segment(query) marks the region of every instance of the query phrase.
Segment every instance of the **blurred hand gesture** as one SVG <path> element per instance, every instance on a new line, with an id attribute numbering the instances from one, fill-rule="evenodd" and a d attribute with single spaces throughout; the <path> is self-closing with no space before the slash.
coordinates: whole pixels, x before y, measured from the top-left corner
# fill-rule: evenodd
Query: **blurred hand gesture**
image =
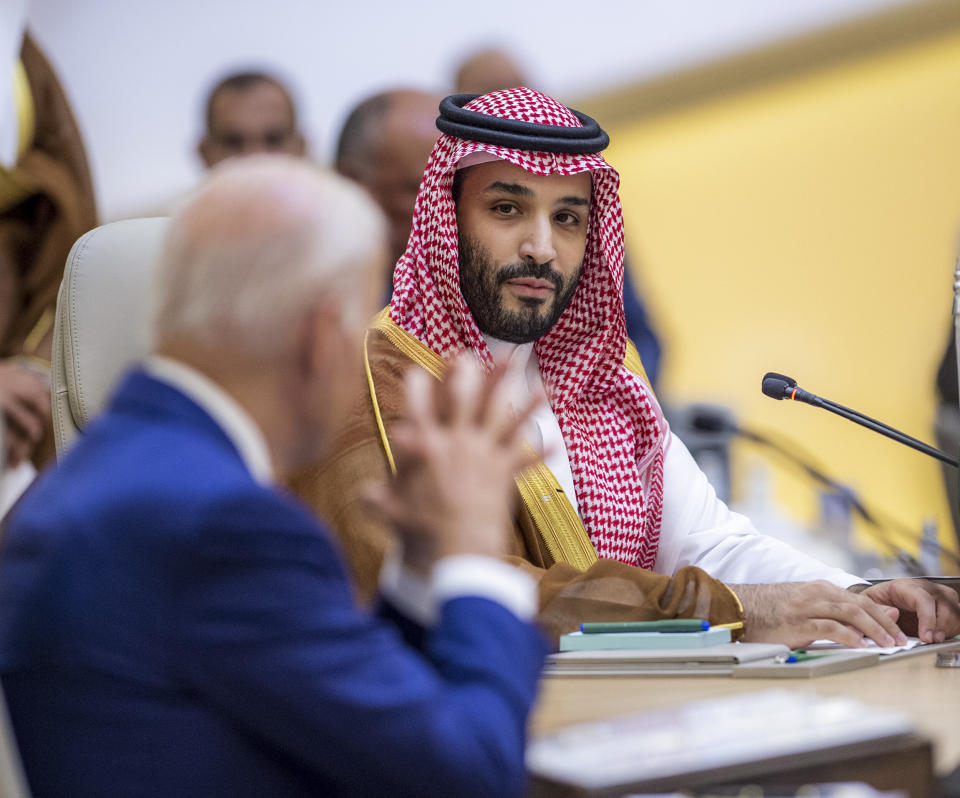
<path id="1" fill-rule="evenodd" d="M 410 369 L 405 382 L 408 419 L 393 428 L 391 439 L 397 474 L 390 483 L 374 487 L 367 495 L 372 508 L 392 524 L 401 539 L 405 566 L 425 576 L 436 561 L 450 555 L 471 554 L 499 557 L 506 553 L 511 527 L 511 508 L 514 474 L 540 460 L 524 443 L 520 429 L 542 400 L 533 401 L 516 415 L 502 393 L 504 369 L 498 368 L 486 378 L 470 353 L 463 354 L 452 362 L 443 381 L 436 381 L 420 369 Z"/>
<path id="2" fill-rule="evenodd" d="M 33 368 L 15 360 L 0 361 L 0 409 L 3 413 L 6 466 L 13 467 L 30 458 L 42 438 L 51 414 L 49 378 Z"/>

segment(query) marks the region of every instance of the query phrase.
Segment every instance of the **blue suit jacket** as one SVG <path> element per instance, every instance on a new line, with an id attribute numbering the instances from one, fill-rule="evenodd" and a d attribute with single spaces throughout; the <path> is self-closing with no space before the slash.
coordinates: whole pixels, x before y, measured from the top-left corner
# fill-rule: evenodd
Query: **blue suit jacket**
<path id="1" fill-rule="evenodd" d="M 17 508 L 0 545 L 0 673 L 31 788 L 37 796 L 138 796 L 481 795 L 517 794 L 523 789 L 523 736 L 545 645 L 536 630 L 493 601 L 462 597 L 445 603 L 439 623 L 425 633 L 387 607 L 379 618 L 355 607 L 342 563 L 329 536 L 297 501 L 255 483 L 224 433 L 204 411 L 172 387 L 136 371 L 125 380 L 108 411 L 93 425 L 60 467 L 45 474 Z"/>

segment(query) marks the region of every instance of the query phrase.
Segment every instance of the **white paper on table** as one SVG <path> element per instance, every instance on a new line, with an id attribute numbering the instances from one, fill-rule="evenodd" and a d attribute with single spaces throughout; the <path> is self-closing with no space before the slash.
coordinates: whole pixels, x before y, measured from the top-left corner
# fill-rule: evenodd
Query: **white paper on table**
<path id="1" fill-rule="evenodd" d="M 877 653 L 881 656 L 895 654 L 904 651 L 910 650 L 916 647 L 924 644 L 919 638 L 913 637 L 908 637 L 906 645 L 886 647 L 879 646 L 873 641 L 868 639 L 864 639 L 864 645 L 860 648 L 852 648 L 836 642 L 828 640 L 819 640 L 805 647 L 808 650 L 825 650 L 864 651 L 868 650 Z"/>

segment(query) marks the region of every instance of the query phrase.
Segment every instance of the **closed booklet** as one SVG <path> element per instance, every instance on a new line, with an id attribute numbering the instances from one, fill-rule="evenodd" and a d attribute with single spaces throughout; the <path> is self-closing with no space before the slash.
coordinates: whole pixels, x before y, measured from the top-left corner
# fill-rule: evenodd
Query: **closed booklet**
<path id="1" fill-rule="evenodd" d="M 595 676 L 618 675 L 720 675 L 731 674 L 736 665 L 789 654 L 789 649 L 785 645 L 766 643 L 726 643 L 700 648 L 664 649 L 621 649 L 566 651 L 548 656 L 544 671 L 546 675 L 574 675 Z"/>
<path id="2" fill-rule="evenodd" d="M 730 643 L 731 639 L 730 629 L 725 628 L 712 628 L 703 631 L 691 632 L 632 632 L 590 633 L 576 632 L 562 635 L 559 642 L 559 651 L 568 651 L 626 649 L 677 649 L 700 648 Z"/>

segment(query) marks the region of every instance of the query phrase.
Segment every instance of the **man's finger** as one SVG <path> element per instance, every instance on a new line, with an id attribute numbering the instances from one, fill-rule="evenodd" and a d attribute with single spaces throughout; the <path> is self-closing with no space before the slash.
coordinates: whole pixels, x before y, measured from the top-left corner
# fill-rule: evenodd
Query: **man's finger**
<path id="1" fill-rule="evenodd" d="M 417 368 L 411 368 L 406 374 L 404 380 L 404 387 L 407 405 L 409 422 L 414 427 L 421 427 L 433 423 L 435 410 L 433 393 L 430 375 Z"/>
<path id="2" fill-rule="evenodd" d="M 896 617 L 892 616 L 888 611 L 887 605 L 878 603 L 867 597 L 856 596 L 859 608 L 862 609 L 873 625 L 867 636 L 879 645 L 887 647 L 895 645 L 904 645 L 907 641 L 906 637 L 897 624 L 898 613 Z M 878 632 L 876 627 L 881 628 Z"/>
<path id="3" fill-rule="evenodd" d="M 493 429 L 498 440 L 506 440 L 507 436 L 502 431 L 506 429 L 513 429 L 518 428 L 515 411 L 509 395 L 509 371 L 496 376 L 496 379 L 492 382 L 490 392 L 486 397 L 479 422 Z"/>
<path id="4" fill-rule="evenodd" d="M 944 640 L 960 634 L 960 598 L 954 590 L 943 585 L 931 585 L 937 605 L 937 632 L 942 633 Z"/>
<path id="5" fill-rule="evenodd" d="M 835 601 L 828 598 L 826 605 L 815 606 L 814 615 L 839 621 L 852 627 L 881 647 L 888 647 L 895 644 L 902 634 L 896 625 L 883 610 L 882 606 L 869 599 L 853 594 L 847 594 Z"/>
<path id="6" fill-rule="evenodd" d="M 42 435 L 45 424 L 45 417 L 20 401 L 18 397 L 9 397 L 9 401 L 4 403 L 4 410 L 7 420 L 7 428 L 14 426 L 26 438 L 34 442 L 38 441 Z"/>
<path id="7" fill-rule="evenodd" d="M 934 642 L 934 637 L 937 626 L 937 603 L 934 597 L 920 586 L 908 588 L 904 586 L 903 593 L 909 608 L 917 614 L 917 628 L 918 638 L 925 643 Z"/>
<path id="8" fill-rule="evenodd" d="M 815 618 L 808 623 L 809 633 L 806 628 L 803 631 L 809 639 L 799 645 L 808 645 L 816 640 L 829 640 L 849 648 L 863 648 L 863 637 L 859 630 L 840 622 L 827 618 Z"/>
<path id="9" fill-rule="evenodd" d="M 451 423 L 455 425 L 462 425 L 475 423 L 481 411 L 480 403 L 483 392 L 483 376 L 480 366 L 468 355 L 462 355 L 453 363 L 447 377 L 451 407 L 450 413 Z"/>
<path id="10" fill-rule="evenodd" d="M 478 401 L 478 408 L 477 423 L 482 425 L 488 422 L 490 414 L 501 412 L 503 408 L 509 406 L 509 401 L 507 397 L 506 376 L 509 370 L 509 363 L 495 363 L 493 369 L 483 382 Z"/>

